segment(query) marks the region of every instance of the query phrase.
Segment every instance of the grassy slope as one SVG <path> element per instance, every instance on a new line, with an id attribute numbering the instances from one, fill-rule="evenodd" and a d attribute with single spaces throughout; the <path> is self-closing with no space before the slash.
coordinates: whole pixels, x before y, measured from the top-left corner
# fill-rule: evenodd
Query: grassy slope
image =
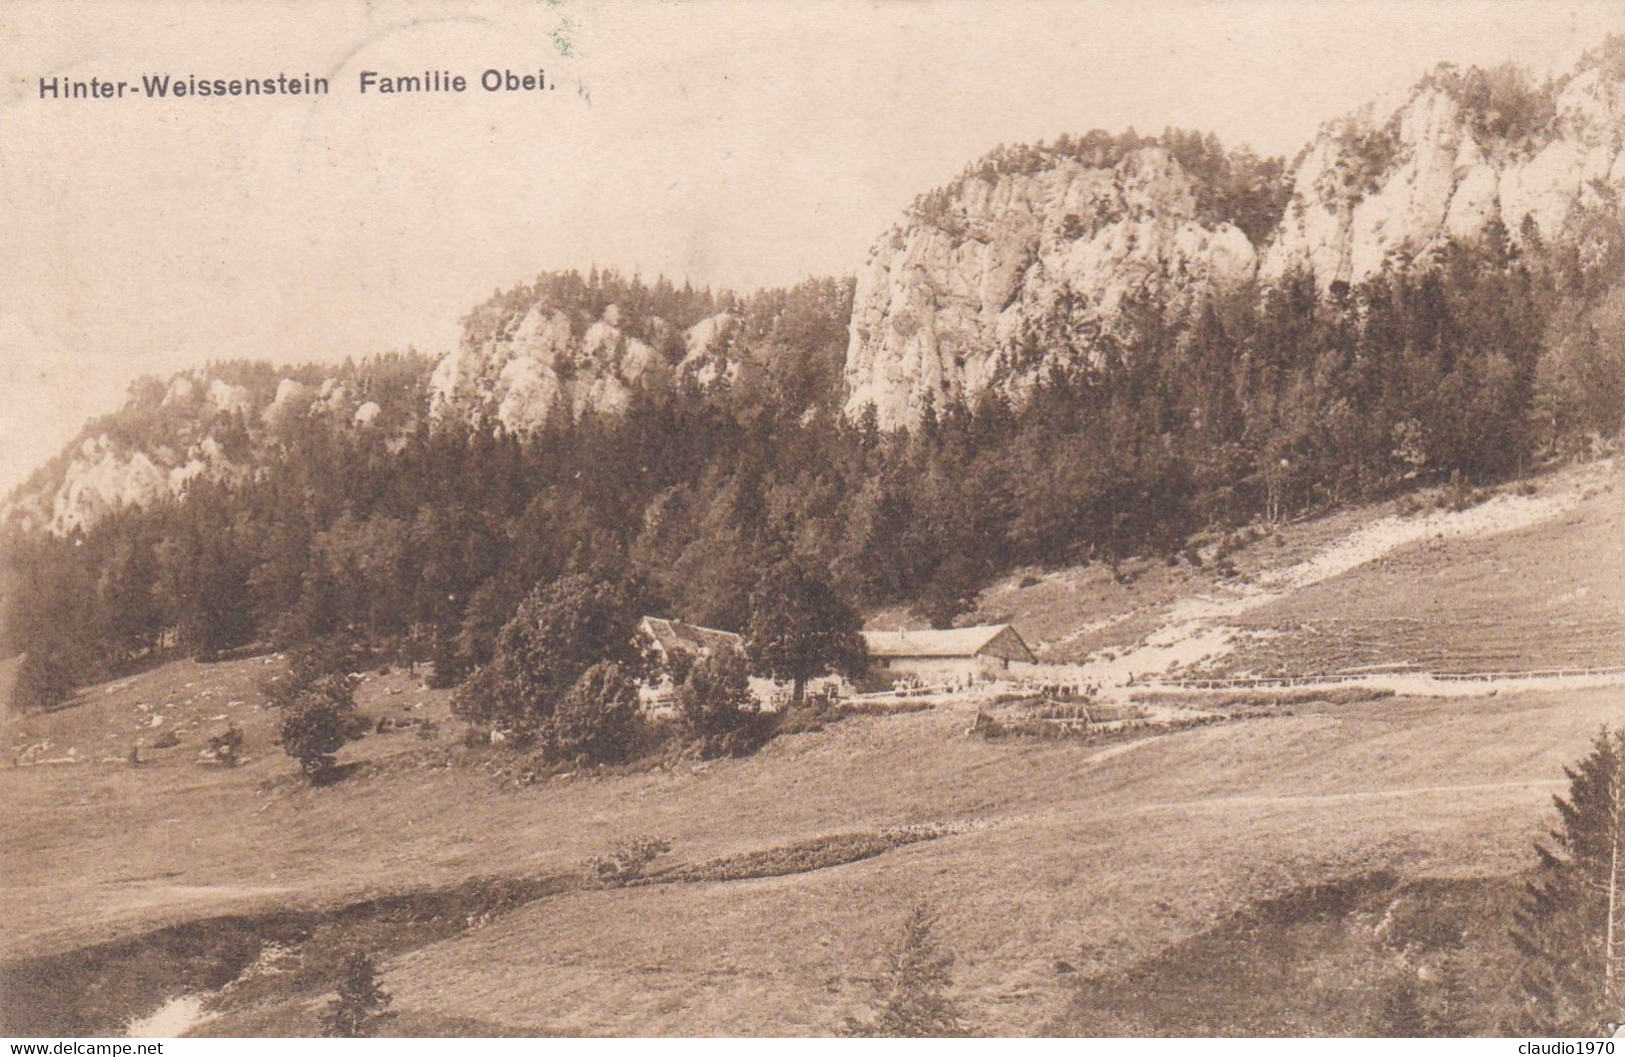
<path id="1" fill-rule="evenodd" d="M 1475 671 L 1625 663 L 1625 488 L 1615 486 L 1622 472 L 1605 463 L 1571 467 L 1537 479 L 1538 497 L 1573 497 L 1573 509 L 1529 527 L 1486 536 L 1425 540 L 1400 546 L 1383 557 L 1248 613 L 1234 622 L 1249 634 L 1216 668 L 1226 671 L 1321 673 L 1354 666 L 1411 662 L 1422 669 Z M 1121 651 L 1162 625 L 1175 602 L 1198 595 L 1224 596 L 1234 586 L 1261 582 L 1272 571 L 1309 560 L 1333 544 L 1390 516 L 1415 520 L 1447 496 L 1443 490 L 1421 495 L 1423 513 L 1398 515 L 1399 504 L 1382 504 L 1259 531 L 1228 556 L 1239 576 L 1222 579 L 1211 560 L 1201 567 L 1140 558 L 1124 564 L 1127 582 L 1117 582 L 1103 565 L 1017 574 L 984 591 L 970 621 L 1013 621 L 1046 661 L 1079 662 L 1100 651 Z M 910 622 L 908 613 L 886 612 L 874 622 L 877 626 Z"/>
<path id="2" fill-rule="evenodd" d="M 912 900 L 936 903 L 975 1022 L 990 1031 L 1032 1032 L 1064 1005 L 1070 988 L 1057 959 L 1083 972 L 1128 966 L 1217 924 L 1240 905 L 1305 883 L 1386 867 L 1415 877 L 1510 873 L 1528 864 L 1528 842 L 1543 825 L 1560 767 L 1618 707 L 1618 694 L 1602 691 L 1469 702 L 1379 702 L 1188 731 L 1105 752 L 1063 743 L 966 739 L 966 716 L 945 711 L 849 720 L 821 733 L 784 739 L 755 759 L 511 792 L 472 770 L 380 769 L 328 790 L 304 790 L 287 782 L 291 764 L 271 758 L 196 779 L 186 768 L 52 767 L 5 772 L 0 790 L 17 806 L 0 852 L 19 868 L 1 903 L 12 951 L 58 949 L 86 939 L 238 907 L 338 898 L 483 874 L 570 869 L 620 835 L 649 832 L 673 838 L 675 857 L 689 860 L 884 824 L 976 817 L 1002 824 L 898 850 L 864 862 L 789 878 L 563 894 L 389 963 L 385 981 L 408 1012 L 546 1030 L 655 1033 L 827 1031 L 864 999 L 863 981 Z M 180 818 L 178 839 L 166 838 L 163 818 Z"/>
<path id="3" fill-rule="evenodd" d="M 1431 703 L 1357 707 L 1170 735 L 1103 761 L 1067 747 L 967 743 L 937 715 L 878 720 L 893 745 L 853 762 L 868 771 L 898 775 L 886 797 L 904 804 L 925 792 L 947 810 L 971 808 L 1005 825 L 909 848 L 868 862 L 799 878 L 573 896 L 524 910 L 491 928 L 406 958 L 391 976 L 402 999 L 448 1012 L 576 1031 L 826 1032 L 865 997 L 858 978 L 873 966 L 910 900 L 926 899 L 941 909 L 946 941 L 960 955 L 959 981 L 983 1030 L 1031 1032 L 1067 993 L 1057 960 L 1087 973 L 1125 967 L 1216 924 L 1239 905 L 1304 884 L 1384 867 L 1415 877 L 1514 871 L 1524 865 L 1556 784 L 1551 777 L 1617 702 L 1595 694 L 1562 702 L 1534 698 L 1461 708 Z M 798 781 L 789 794 L 838 805 L 847 769 L 827 759 L 833 774 Z"/>
<path id="4" fill-rule="evenodd" d="M 1625 489 L 1607 487 L 1558 518 L 1528 528 L 1477 539 L 1440 541 L 1404 548 L 1344 578 L 1315 585 L 1246 615 L 1244 626 L 1276 632 L 1238 652 L 1228 666 L 1273 669 L 1307 666 L 1321 672 L 1349 666 L 1404 662 L 1439 671 L 1519 670 L 1548 667 L 1625 664 Z"/>
<path id="5" fill-rule="evenodd" d="M 1603 722 L 1620 722 L 1621 692 L 1609 690 L 1295 708 L 1293 714 L 1196 729 L 1102 750 L 1063 742 L 967 739 L 965 710 L 860 718 L 775 742 L 756 758 L 511 789 L 478 768 L 438 767 L 445 750 L 407 735 L 369 738 L 345 753 L 366 766 L 335 788 L 307 790 L 275 747 L 254 686 L 274 668 L 253 660 L 210 666 L 176 664 L 85 693 L 73 709 L 6 721 L 7 747 L 119 761 L 155 710 L 186 739 L 142 769 L 114 762 L 1 769 L 4 954 L 32 955 L 223 912 L 312 905 L 489 875 L 568 873 L 620 836 L 649 833 L 673 840 L 672 860 L 689 862 L 831 834 L 928 821 L 977 818 L 994 824 L 835 868 L 771 879 L 566 893 L 385 960 L 385 981 L 409 1025 L 600 1033 L 825 1033 L 863 1005 L 866 981 L 913 900 L 935 904 L 971 1019 L 982 1031 L 1023 1034 L 1057 1023 L 1075 1030 L 1178 1030 L 1150 1004 L 1130 1021 L 1097 984 L 1094 1006 L 1073 1007 L 1079 977 L 1137 970 L 1148 995 L 1198 966 L 1223 966 L 1257 929 L 1235 930 L 1237 912 L 1305 885 L 1387 869 L 1398 879 L 1510 878 L 1531 863 L 1530 841 L 1548 825 L 1562 770 Z M 1403 573 L 1369 565 L 1302 593 L 1319 615 L 1404 610 L 1424 575 L 1463 612 L 1514 615 L 1526 643 L 1562 642 L 1564 630 L 1507 601 L 1540 595 L 1546 578 L 1581 561 L 1596 585 L 1613 496 L 1597 496 L 1568 519 L 1534 529 L 1507 554 L 1546 572 L 1533 577 L 1485 575 L 1504 540 L 1461 540 L 1395 553 Z M 985 610 L 1027 595 L 1045 641 L 1119 613 L 1113 636 L 1208 574 L 1154 566 L 1128 587 L 1088 588 L 1094 569 L 988 593 Z M 1243 573 L 1305 556 L 1374 515 L 1353 512 L 1285 531 L 1236 555 Z M 446 699 L 401 673 L 368 681 L 362 704 L 443 718 Z M 197 742 L 238 715 L 253 761 L 231 772 L 195 764 Z M 211 1027 L 226 1032 L 309 1030 L 308 995 Z"/>

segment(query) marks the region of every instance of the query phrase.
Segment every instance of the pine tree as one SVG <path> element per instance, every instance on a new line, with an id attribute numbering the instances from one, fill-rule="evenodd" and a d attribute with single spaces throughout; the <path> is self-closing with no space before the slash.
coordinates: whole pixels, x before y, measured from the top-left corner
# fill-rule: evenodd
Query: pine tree
<path id="1" fill-rule="evenodd" d="M 1552 847 L 1537 843 L 1538 877 L 1529 884 L 1513 930 L 1513 943 L 1525 959 L 1517 979 L 1524 1001 L 1510 1028 L 1517 1033 L 1549 1036 L 1593 1034 L 1608 1020 L 1617 1020 L 1625 997 L 1621 976 L 1625 937 L 1620 928 L 1625 894 L 1619 890 L 1625 874 L 1625 733 L 1603 729 L 1594 741 L 1591 753 L 1575 767 L 1564 769 L 1570 781 L 1569 796 L 1554 798 L 1561 822 L 1551 833 Z"/>
<path id="2" fill-rule="evenodd" d="M 1462 1038 L 1475 1036 L 1478 1032 L 1471 1015 L 1476 1007 L 1470 987 L 1462 950 L 1459 946 L 1451 949 L 1440 966 L 1437 1001 L 1427 1016 L 1428 1036 L 1444 1038 Z"/>
<path id="3" fill-rule="evenodd" d="M 362 951 L 354 951 L 344 959 L 341 979 L 335 997 L 331 999 L 322 1019 L 322 1034 L 327 1037 L 357 1038 L 372 1036 L 389 1015 L 386 1011 L 393 997 L 381 988 L 376 979 L 376 967 L 370 955 Z"/>
<path id="4" fill-rule="evenodd" d="M 841 1034 L 856 1037 L 959 1037 L 967 1034 L 958 1005 L 949 995 L 954 954 L 940 950 L 935 937 L 936 917 L 926 905 L 916 905 L 905 920 L 900 944 L 888 958 L 885 974 L 874 983 L 878 1007 L 873 1018 L 865 1022 L 849 1017 L 842 1027 Z"/>

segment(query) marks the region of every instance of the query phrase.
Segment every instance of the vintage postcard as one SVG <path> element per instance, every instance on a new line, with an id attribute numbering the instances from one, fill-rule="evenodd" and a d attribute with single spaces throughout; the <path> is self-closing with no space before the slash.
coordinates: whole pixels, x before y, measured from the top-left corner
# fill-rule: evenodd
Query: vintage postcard
<path id="1" fill-rule="evenodd" d="M 311 1037 L 1564 1037 L 1571 1053 L 1610 1053 L 1625 999 L 1625 491 L 1615 464 L 1625 406 L 1625 5 L 1616 0 L 265 0 L 0 3 L 0 804 L 0 1034 L 23 1040 Z"/>

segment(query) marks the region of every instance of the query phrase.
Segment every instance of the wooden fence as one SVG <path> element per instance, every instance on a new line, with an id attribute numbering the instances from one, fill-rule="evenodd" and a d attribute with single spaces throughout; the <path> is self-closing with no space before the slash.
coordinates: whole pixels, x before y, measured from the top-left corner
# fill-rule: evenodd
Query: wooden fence
<path id="1" fill-rule="evenodd" d="M 1299 687 L 1354 683 L 1367 683 L 1396 678 L 1416 678 L 1448 682 L 1486 682 L 1508 680 L 1625 675 L 1625 665 L 1555 668 L 1482 672 L 1441 672 L 1407 671 L 1325 674 L 1319 675 L 1168 679 L 1153 684 L 1166 688 L 1214 690 Z"/>

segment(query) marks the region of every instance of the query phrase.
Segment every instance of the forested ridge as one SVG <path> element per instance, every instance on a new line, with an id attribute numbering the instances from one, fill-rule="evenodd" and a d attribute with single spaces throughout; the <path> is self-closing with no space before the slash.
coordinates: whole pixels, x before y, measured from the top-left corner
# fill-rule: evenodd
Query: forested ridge
<path id="1" fill-rule="evenodd" d="M 1602 187 L 1574 237 L 1548 243 L 1533 226 L 1515 239 L 1493 222 L 1483 237 L 1444 246 L 1425 261 L 1324 291 L 1298 271 L 1267 287 L 1210 288 L 1176 319 L 1154 281 L 1134 292 L 1109 336 L 1064 301 L 1016 335 L 1009 354 L 1057 365 L 1019 395 L 994 386 L 967 403 L 929 407 L 916 428 L 880 431 L 872 415 L 844 416 L 841 376 L 852 283 L 828 279 L 742 296 L 605 273 L 555 273 L 496 295 L 466 317 L 467 342 L 486 341 L 539 302 L 565 312 L 578 327 L 611 306 L 670 363 L 684 356 L 677 329 L 723 311 L 739 320 L 723 356 L 753 369 L 635 389 L 625 412 L 559 416 L 523 439 L 472 417 L 428 414 L 428 358 L 400 354 L 345 364 L 334 378 L 381 405 L 368 429 L 341 415 L 213 412 L 203 421 L 166 401 L 163 381 L 142 380 L 124 410 L 92 427 L 134 449 L 208 435 L 237 457 L 241 473 L 195 479 L 180 497 L 122 509 L 60 537 L 11 521 L 4 543 L 5 653 L 26 653 L 16 701 L 41 706 L 139 659 L 171 651 L 207 658 L 252 642 L 287 646 L 338 636 L 432 657 L 448 679 L 488 662 L 496 634 L 534 587 L 583 571 L 641 585 L 646 610 L 722 628 L 742 628 L 760 571 L 786 559 L 817 572 L 857 607 L 913 603 L 932 623 L 947 624 L 990 577 L 1016 567 L 1180 554 L 1193 532 L 1334 507 L 1454 478 L 1471 484 L 1505 478 L 1615 435 L 1625 406 L 1625 224 Z M 315 387 L 323 371 L 238 363 L 209 368 L 266 401 L 284 377 Z M 1210 158 L 1214 146 L 1188 142 L 1180 149 Z"/>

